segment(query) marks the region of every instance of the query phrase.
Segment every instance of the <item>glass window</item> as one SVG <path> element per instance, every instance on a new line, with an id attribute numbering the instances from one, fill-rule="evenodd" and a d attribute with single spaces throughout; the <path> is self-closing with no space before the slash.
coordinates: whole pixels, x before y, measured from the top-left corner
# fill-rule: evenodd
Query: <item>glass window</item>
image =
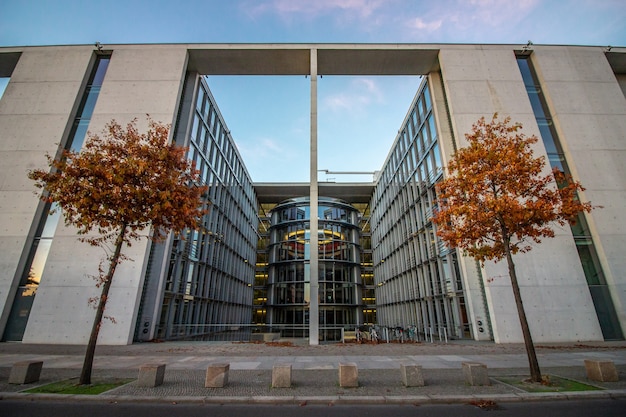
<path id="1" fill-rule="evenodd" d="M 431 115 L 428 120 L 430 135 L 430 141 L 431 143 L 436 141 L 437 135 L 437 130 L 436 130 L 434 117 Z"/>
<path id="2" fill-rule="evenodd" d="M 87 135 L 90 119 L 77 119 L 74 124 L 75 130 L 73 134 L 73 138 L 71 146 L 71 150 L 76 151 L 80 151 Z"/>
<path id="3" fill-rule="evenodd" d="M 200 114 L 204 114 L 203 111 L 204 100 L 205 94 L 203 90 L 199 88 L 198 93 L 198 94 L 196 106 L 197 110 Z"/>
<path id="4" fill-rule="evenodd" d="M 101 86 L 103 82 L 110 61 L 110 57 L 101 57 L 98 61 L 97 65 L 97 69 L 95 74 L 91 83 L 94 86 Z"/>
<path id="5" fill-rule="evenodd" d="M 529 67 L 527 59 L 518 59 L 518 63 L 522 76 L 524 83 L 527 87 L 534 87 L 535 83 L 533 79 L 532 74 Z"/>
<path id="6" fill-rule="evenodd" d="M 1 99 L 5 91 L 7 86 L 10 79 L 6 77 L 0 77 L 0 99 Z"/>
<path id="7" fill-rule="evenodd" d="M 423 120 L 425 115 L 423 102 L 421 96 L 418 100 L 417 104 L 419 115 L 419 119 L 420 121 Z"/>
<path id="8" fill-rule="evenodd" d="M 434 160 L 434 169 L 436 170 L 440 168 L 442 168 L 441 157 L 438 144 L 435 144 L 432 149 L 432 153 Z"/>
<path id="9" fill-rule="evenodd" d="M 428 86 L 426 86 L 423 91 L 423 96 L 425 100 L 426 106 L 426 111 L 430 110 L 431 108 L 431 101 L 430 97 L 429 90 Z"/>
<path id="10" fill-rule="evenodd" d="M 93 110 L 95 106 L 98 96 L 100 92 L 100 86 L 92 86 L 87 88 L 87 92 L 83 108 L 81 113 L 81 117 L 89 118 L 93 114 Z"/>
<path id="11" fill-rule="evenodd" d="M 537 118 L 537 121 L 540 132 L 541 138 L 543 141 L 547 154 L 556 153 L 560 153 L 554 140 L 554 137 L 552 133 L 552 121 L 544 118 Z"/>
<path id="12" fill-rule="evenodd" d="M 540 88 L 534 86 L 532 87 L 528 87 L 527 91 L 533 111 L 536 117 L 545 118 L 545 114 L 543 108 L 540 95 L 542 94 Z"/>
<path id="13" fill-rule="evenodd" d="M 413 137 L 416 134 L 420 124 L 421 120 L 420 118 L 417 110 L 414 110 L 412 113 L 412 121 L 414 126 L 414 130 Z"/>

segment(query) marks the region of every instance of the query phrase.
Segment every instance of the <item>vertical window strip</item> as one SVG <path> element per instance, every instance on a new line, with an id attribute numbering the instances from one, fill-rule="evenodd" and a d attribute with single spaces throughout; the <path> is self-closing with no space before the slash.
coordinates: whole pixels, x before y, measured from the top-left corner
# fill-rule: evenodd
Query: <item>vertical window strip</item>
<path id="1" fill-rule="evenodd" d="M 61 216 L 60 210 L 55 203 L 45 205 L 45 218 L 40 219 L 40 225 L 36 233 L 31 247 L 27 249 L 30 253 L 29 258 L 24 268 L 8 321 L 3 340 L 20 341 L 23 336 L 34 297 L 38 288 L 53 240 L 55 231 Z M 77 151 L 81 148 L 87 133 L 87 129 L 110 59 L 109 55 L 98 55 L 86 87 L 82 95 L 81 101 L 71 130 L 65 148 Z"/>
<path id="2" fill-rule="evenodd" d="M 622 340 L 623 336 L 615 310 L 598 256 L 584 215 L 581 213 L 578 217 L 576 224 L 571 226 L 572 233 L 575 241 L 581 263 L 592 297 L 602 331 L 605 340 Z M 546 150 L 551 167 L 556 168 L 569 175 L 570 171 L 560 144 L 560 140 L 553 126 L 551 115 L 543 95 L 542 90 L 528 56 L 518 56 L 517 61 L 536 120 L 540 130 L 540 134 Z"/>

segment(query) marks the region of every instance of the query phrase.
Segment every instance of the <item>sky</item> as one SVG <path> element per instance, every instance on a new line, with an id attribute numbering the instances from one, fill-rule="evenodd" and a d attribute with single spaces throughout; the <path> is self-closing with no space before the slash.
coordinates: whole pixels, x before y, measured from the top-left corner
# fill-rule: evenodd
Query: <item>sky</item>
<path id="1" fill-rule="evenodd" d="M 495 43 L 524 45 L 530 40 L 535 44 L 626 46 L 626 0 L 255 0 L 153 0 L 149 1 L 119 0 L 0 0 L 0 46 L 83 44 L 156 43 Z M 309 182 L 309 102 L 310 80 L 304 77 L 273 77 L 210 76 L 207 81 L 254 182 Z M 373 172 L 381 168 L 420 84 L 420 77 L 370 77 L 326 76 L 318 80 L 318 168 L 340 173 L 318 175 L 319 181 L 372 181 L 372 175 L 346 175 L 351 171 Z M 0 96 L 9 80 L 0 79 Z"/>

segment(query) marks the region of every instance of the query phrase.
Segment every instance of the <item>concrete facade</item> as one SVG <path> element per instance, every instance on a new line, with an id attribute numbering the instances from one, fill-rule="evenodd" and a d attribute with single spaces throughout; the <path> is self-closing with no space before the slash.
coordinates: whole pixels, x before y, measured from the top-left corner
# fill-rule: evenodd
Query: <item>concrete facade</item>
<path id="1" fill-rule="evenodd" d="M 519 271 L 523 271 L 520 275 L 520 284 L 528 318 L 533 325 L 530 330 L 535 341 L 567 341 L 574 335 L 581 340 L 598 340 L 602 337 L 584 275 L 570 230 L 566 228 L 556 228 L 556 238 L 546 240 L 527 255 L 515 255 L 514 260 Z M 472 124 L 482 116 L 488 118 L 495 113 L 511 116 L 513 120 L 522 123 L 526 135 L 541 135 L 525 90 L 513 51 L 494 47 L 484 47 L 476 46 L 475 49 L 453 49 L 442 51 L 440 55 L 441 69 L 455 138 L 460 148 L 466 145 L 464 133 L 471 131 Z M 489 307 L 495 342 L 518 342 L 522 340 L 521 331 L 508 276 L 506 263 L 487 262 L 480 277 L 472 272 L 477 270 L 473 259 L 464 259 L 466 288 L 478 288 L 482 286 L 475 279 L 482 280 Z M 538 142 L 535 153 L 548 159 L 545 149 Z M 554 57 L 553 51 L 545 51 L 546 56 Z M 587 177 L 579 177 L 587 187 Z M 479 303 L 481 297 L 470 297 Z M 474 309 L 481 310 L 481 306 L 473 304 Z M 473 322 L 480 320 L 480 316 L 476 315 Z M 551 320 L 544 319 L 548 314 Z M 593 199 L 594 203 L 602 204 Z"/>
<path id="2" fill-rule="evenodd" d="M 145 127 L 145 113 L 162 122 L 177 124 L 187 73 L 222 74 L 311 75 L 311 172 L 310 197 L 317 203 L 316 75 L 426 75 L 431 92 L 439 144 L 444 165 L 456 148 L 466 145 L 464 135 L 481 116 L 488 118 L 496 112 L 523 124 L 525 135 L 541 135 L 515 59 L 520 54 L 530 54 L 572 173 L 587 188 L 581 198 L 603 207 L 586 216 L 622 333 L 626 335 L 626 227 L 626 140 L 624 136 L 626 129 L 626 48 L 614 48 L 609 52 L 600 47 L 534 45 L 528 51 L 521 45 L 367 45 L 183 44 L 175 45 L 106 45 L 103 51 L 112 56 L 88 130 L 98 133 L 111 118 L 123 123 L 137 117 L 140 129 Z M 0 103 L 0 335 L 4 332 L 43 208 L 27 175 L 28 170 L 46 166 L 45 154 L 56 155 L 59 143 L 66 141 L 87 79 L 98 51 L 91 45 L 0 48 L 0 76 L 11 77 Z M 604 339 L 571 231 L 567 228 L 556 228 L 556 238 L 546 240 L 527 254 L 514 257 L 535 342 L 600 340 Z M 22 340 L 27 343 L 83 344 L 87 341 L 94 311 L 86 301 L 97 293 L 92 280 L 86 277 L 96 272 L 103 252 L 77 241 L 75 232 L 59 223 Z M 521 342 L 521 334 L 505 265 L 489 263 L 482 267 L 458 254 L 467 311 L 467 321 L 472 339 L 493 339 L 496 343 Z M 112 288 L 108 312 L 118 324 L 105 321 L 98 341 L 103 344 L 129 344 L 133 340 L 150 250 L 148 241 L 140 241 L 124 252 L 135 261 L 121 264 Z M 545 148 L 538 142 L 535 153 L 547 156 Z"/>

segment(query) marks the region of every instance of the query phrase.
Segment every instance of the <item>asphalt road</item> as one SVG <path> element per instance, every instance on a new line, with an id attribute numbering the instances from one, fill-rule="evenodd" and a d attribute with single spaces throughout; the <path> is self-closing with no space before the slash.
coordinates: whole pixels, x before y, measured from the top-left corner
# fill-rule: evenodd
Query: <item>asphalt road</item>
<path id="1" fill-rule="evenodd" d="M 245 416 L 264 417 L 307 417 L 311 416 L 338 417 L 376 416 L 385 417 L 428 417 L 432 416 L 443 417 L 447 416 L 462 417 L 484 416 L 493 417 L 557 417 L 561 416 L 574 417 L 623 417 L 626 412 L 626 399 L 609 399 L 603 400 L 514 402 L 497 404 L 479 404 L 483 406 L 469 404 L 405 405 L 361 405 L 356 404 L 326 405 L 310 405 L 306 404 L 292 405 L 232 405 L 181 403 L 149 403 L 82 401 L 30 401 L 0 400 L 0 417 L 58 417 L 77 416 L 102 417 L 106 416 L 127 417 L 166 417 L 177 416 L 194 417 L 198 416 L 227 417 L 241 417 Z"/>

